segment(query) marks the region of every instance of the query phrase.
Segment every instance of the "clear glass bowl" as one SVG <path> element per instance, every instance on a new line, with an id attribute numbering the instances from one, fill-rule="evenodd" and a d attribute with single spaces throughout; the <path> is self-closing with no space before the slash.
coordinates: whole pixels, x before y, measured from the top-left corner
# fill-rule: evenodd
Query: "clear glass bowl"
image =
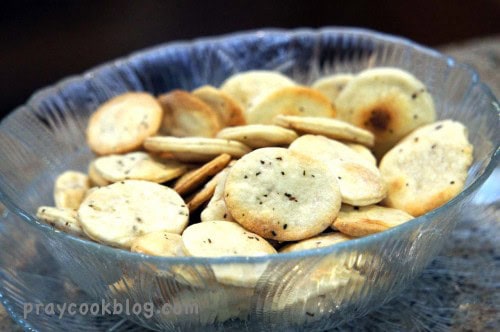
<path id="1" fill-rule="evenodd" d="M 391 299 L 412 282 L 439 251 L 462 213 L 469 207 L 477 191 L 499 162 L 499 106 L 494 96 L 470 68 L 436 52 L 403 39 L 359 29 L 326 28 L 319 30 L 269 30 L 241 33 L 184 43 L 171 43 L 143 51 L 107 64 L 38 92 L 25 104 L 6 117 L 0 125 L 0 200 L 12 212 L 0 222 L 0 278 L 2 300 L 24 327 L 58 330 L 108 328 L 124 317 L 146 327 L 159 330 L 203 330 L 227 328 L 238 330 L 326 330 L 365 314 Z M 112 248 L 62 233 L 38 222 L 34 214 L 38 205 L 53 205 L 52 190 L 55 177 L 66 169 L 85 170 L 93 156 L 85 142 L 85 130 L 88 118 L 98 105 L 111 97 L 130 90 L 139 90 L 159 94 L 175 88 L 192 89 L 204 84 L 218 85 L 231 74 L 250 69 L 278 70 L 306 85 L 321 76 L 338 72 L 355 72 L 375 66 L 394 66 L 410 71 L 426 84 L 434 98 L 439 119 L 452 118 L 466 124 L 474 149 L 474 163 L 469 172 L 466 188 L 461 194 L 440 208 L 388 231 L 325 248 L 265 257 L 197 258 L 180 257 L 176 258 L 151 257 Z M 62 320 L 50 313 L 19 315 L 26 302 L 46 303 L 119 303 L 130 308 L 131 313 L 118 316 L 65 315 Z M 240 281 L 228 280 L 224 276 L 228 269 L 242 273 Z M 141 314 L 132 313 L 134 304 L 143 305 Z"/>

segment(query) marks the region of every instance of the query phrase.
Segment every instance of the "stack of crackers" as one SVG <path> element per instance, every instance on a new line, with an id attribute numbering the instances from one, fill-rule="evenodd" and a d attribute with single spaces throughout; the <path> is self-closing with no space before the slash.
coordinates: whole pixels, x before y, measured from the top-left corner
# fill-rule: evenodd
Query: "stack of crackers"
<path id="1" fill-rule="evenodd" d="M 463 189 L 472 159 L 473 146 L 468 142 L 466 126 L 453 120 L 436 121 L 433 99 L 426 87 L 410 73 L 394 68 L 372 68 L 356 74 L 337 74 L 319 79 L 309 86 L 301 85 L 280 73 L 269 71 L 248 71 L 231 76 L 219 87 L 203 86 L 193 91 L 175 90 L 156 97 L 144 92 L 131 92 L 112 98 L 98 108 L 89 120 L 87 131 L 88 144 L 97 157 L 89 164 L 87 174 L 69 170 L 57 177 L 54 192 L 55 207 L 41 206 L 36 215 L 57 229 L 111 246 L 151 255 L 168 256 L 252 256 L 273 254 L 322 247 L 383 231 L 408 221 L 446 203 Z"/>

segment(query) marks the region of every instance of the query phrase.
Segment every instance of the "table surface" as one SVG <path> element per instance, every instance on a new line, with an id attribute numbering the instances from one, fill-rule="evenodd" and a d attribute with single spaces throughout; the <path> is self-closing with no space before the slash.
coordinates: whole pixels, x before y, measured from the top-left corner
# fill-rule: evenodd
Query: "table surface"
<path id="1" fill-rule="evenodd" d="M 463 42 L 445 45 L 437 48 L 439 51 L 452 56 L 459 61 L 470 65 L 477 70 L 480 75 L 482 81 L 486 83 L 497 97 L 500 96 L 500 34 L 479 39 L 467 40 Z M 497 321 L 500 314 L 498 307 L 485 309 L 480 307 L 478 308 L 468 308 L 467 320 L 465 324 L 458 324 L 449 328 L 450 331 L 470 331 L 485 330 L 492 326 L 484 326 L 485 322 Z M 0 331 L 23 331 L 10 317 L 6 312 L 0 303 Z"/>

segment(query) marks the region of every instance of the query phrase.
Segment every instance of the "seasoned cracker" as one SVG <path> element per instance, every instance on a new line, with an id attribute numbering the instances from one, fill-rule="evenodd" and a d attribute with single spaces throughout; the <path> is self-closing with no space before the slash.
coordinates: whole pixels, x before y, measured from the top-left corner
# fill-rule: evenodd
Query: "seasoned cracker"
<path id="1" fill-rule="evenodd" d="M 78 209 L 84 197 L 86 192 L 90 187 L 90 181 L 88 176 L 84 173 L 73 171 L 66 171 L 57 177 L 54 188 L 54 199 L 56 207 L 61 208 Z"/>
<path id="2" fill-rule="evenodd" d="M 102 177 L 100 173 L 96 170 L 95 164 L 95 160 L 89 163 L 88 171 L 88 175 L 90 180 L 90 183 L 92 187 L 100 187 L 109 185 L 111 182 L 108 181 Z"/>
<path id="3" fill-rule="evenodd" d="M 207 182 L 210 177 L 215 175 L 227 166 L 231 160 L 231 156 L 227 154 L 221 154 L 204 165 L 190 173 L 190 175 L 182 178 L 177 181 L 174 187 L 174 190 L 181 195 L 183 195 L 192 191 Z"/>
<path id="4" fill-rule="evenodd" d="M 145 141 L 144 146 L 148 151 L 163 153 L 167 152 L 171 154 L 177 159 L 184 162 L 206 162 L 218 156 L 218 155 L 226 153 L 234 157 L 238 158 L 251 151 L 249 147 L 239 142 L 235 141 L 216 138 L 207 138 L 191 137 L 181 138 L 156 136 L 158 137 L 150 137 Z"/>
<path id="5" fill-rule="evenodd" d="M 402 138 L 413 130 L 423 125 L 435 121 L 435 111 L 432 97 L 427 90 L 425 85 L 408 72 L 395 68 L 370 68 L 360 73 L 349 82 L 337 98 L 335 103 L 338 119 L 348 122 L 372 132 L 376 138 L 376 143 L 374 149 L 375 155 L 379 158 Z"/>
<path id="6" fill-rule="evenodd" d="M 414 217 L 401 210 L 374 205 L 361 207 L 346 205 L 342 205 L 340 212 L 333 224 L 334 227 L 344 234 L 355 237 L 360 237 L 384 231 L 388 229 L 399 225 L 412 219 Z"/>
<path id="7" fill-rule="evenodd" d="M 152 182 L 137 180 L 126 180 L 96 189 L 84 201 L 78 210 L 78 216 L 84 231 L 89 237 L 99 242 L 113 246 L 129 249 L 133 241 L 138 237 L 151 232 L 164 231 L 180 234 L 188 224 L 189 212 L 182 198 L 172 189 Z"/>
<path id="8" fill-rule="evenodd" d="M 133 151 L 141 147 L 146 137 L 156 134 L 160 127 L 163 113 L 161 106 L 154 97 L 147 93 L 139 92 L 130 92 L 115 97 L 102 104 L 90 117 L 87 129 L 87 140 L 90 148 L 99 155 L 115 154 Z"/>
<path id="9" fill-rule="evenodd" d="M 159 96 L 158 100 L 163 109 L 164 113 L 162 125 L 159 132 L 163 135 L 181 137 L 214 137 L 218 131 L 222 128 L 222 124 L 216 112 L 207 104 L 197 97 L 183 90 L 175 90 Z"/>
<path id="10" fill-rule="evenodd" d="M 252 148 L 257 148 L 275 146 L 284 146 L 289 144 L 299 136 L 292 130 L 273 125 L 268 125 L 254 124 L 252 125 L 230 127 L 222 129 L 217 135 L 218 138 L 233 140 L 238 141 Z"/>
<path id="11" fill-rule="evenodd" d="M 252 107 L 254 100 L 261 95 L 269 93 L 277 89 L 290 86 L 294 86 L 295 82 L 289 78 L 278 72 L 262 70 L 253 70 L 235 74 L 224 81 L 219 89 L 228 94 L 238 102 L 245 111 Z"/>
<path id="12" fill-rule="evenodd" d="M 136 238 L 131 245 L 131 251 L 144 254 L 156 256 L 165 256 L 169 257 L 174 256 L 183 256 L 182 244 L 182 240 L 181 235 L 164 231 L 159 231 L 146 234 Z"/>
<path id="13" fill-rule="evenodd" d="M 201 223 L 193 224 L 186 228 L 182 235 L 183 249 L 186 255 L 198 257 L 253 256 L 260 256 L 272 254 L 276 254 L 276 250 L 263 238 L 245 229 L 236 223 L 227 221 L 209 221 Z M 267 267 L 267 263 L 257 264 L 235 264 L 211 265 L 217 281 L 226 284 L 245 287 L 254 287 L 260 277 Z"/>
<path id="14" fill-rule="evenodd" d="M 328 97 L 331 103 L 335 103 L 337 98 L 340 93 L 345 87 L 355 76 L 351 74 L 334 74 L 329 76 L 323 77 L 315 81 L 310 87 L 322 93 L 327 97 Z"/>
<path id="15" fill-rule="evenodd" d="M 341 143 L 322 136 L 304 135 L 295 140 L 290 146 L 290 150 L 306 155 L 315 160 L 325 163 L 338 182 L 342 198 L 342 202 L 354 205 L 362 206 L 376 204 L 386 197 L 387 189 L 378 168 L 347 146 Z"/>
<path id="16" fill-rule="evenodd" d="M 46 206 L 42 206 L 38 208 L 36 215 L 41 220 L 55 228 L 66 233 L 71 234 L 77 236 L 84 237 L 85 235 L 79 222 L 77 218 L 77 214 L 74 209 L 66 208 L 61 208 Z"/>
<path id="17" fill-rule="evenodd" d="M 384 202 L 388 206 L 403 210 L 416 217 L 441 206 L 460 193 L 464 187 L 469 168 L 473 160 L 473 147 L 467 139 L 467 130 L 463 124 L 452 120 L 443 120 L 417 129 L 389 151 L 380 162 L 380 171 L 388 185 L 388 195 Z"/>
<path id="18" fill-rule="evenodd" d="M 338 243 L 346 241 L 352 238 L 348 236 L 339 232 L 335 232 L 333 233 L 321 234 L 308 239 L 303 240 L 296 243 L 286 245 L 279 250 L 280 253 L 284 253 L 305 250 L 310 249 L 314 249 L 329 246 Z"/>
<path id="19" fill-rule="evenodd" d="M 142 180 L 161 183 L 171 180 L 183 174 L 186 170 L 186 166 L 174 160 L 164 160 L 161 162 L 145 152 L 134 152 L 123 155 L 111 155 L 98 158 L 93 162 L 93 166 L 102 178 L 108 182 L 112 183 L 130 179 L 137 180 Z"/>
<path id="20" fill-rule="evenodd" d="M 247 110 L 246 115 L 248 124 L 272 124 L 275 117 L 280 114 L 286 115 L 290 115 L 318 117 L 334 117 L 336 113 L 328 98 L 319 92 L 310 88 L 299 86 L 291 86 L 275 90 L 274 92 L 263 95 L 257 98 L 254 102 L 253 106 Z"/>
<path id="21" fill-rule="evenodd" d="M 319 117 L 293 116 L 287 115 L 279 115 L 274 118 L 274 123 L 285 128 L 293 129 L 302 134 L 309 134 L 322 135 L 334 139 L 359 143 L 368 146 L 373 146 L 374 142 L 374 135 L 368 131 L 357 127 L 349 123 L 335 119 Z"/>
<path id="22" fill-rule="evenodd" d="M 230 170 L 225 187 L 225 199 L 228 209 L 235 220 L 248 230 L 257 233 L 263 237 L 280 241 L 292 241 L 301 240 L 318 234 L 328 227 L 335 218 L 340 208 L 340 193 L 336 178 L 323 163 L 283 148 L 262 148 L 249 153 L 237 161 Z"/>
<path id="23" fill-rule="evenodd" d="M 211 107 L 217 114 L 223 126 L 236 126 L 243 125 L 246 123 L 243 110 L 239 103 L 226 93 L 210 85 L 205 85 L 191 92 L 195 96 L 199 98 Z"/>

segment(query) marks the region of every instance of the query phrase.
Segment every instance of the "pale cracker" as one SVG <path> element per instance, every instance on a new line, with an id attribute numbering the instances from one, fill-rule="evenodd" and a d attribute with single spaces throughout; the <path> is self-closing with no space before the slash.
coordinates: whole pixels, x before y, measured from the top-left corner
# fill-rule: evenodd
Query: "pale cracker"
<path id="1" fill-rule="evenodd" d="M 309 134 L 322 135 L 334 139 L 358 143 L 368 146 L 373 146 L 374 142 L 374 135 L 369 131 L 360 128 L 346 122 L 335 119 L 319 117 L 293 116 L 286 115 L 279 115 L 274 118 L 274 123 L 285 128 L 293 129 L 302 134 Z"/>
<path id="2" fill-rule="evenodd" d="M 377 165 L 377 160 L 373 154 L 370 149 L 363 145 L 354 143 L 345 143 L 347 146 L 359 154 L 367 161 L 375 166 Z"/>
<path id="3" fill-rule="evenodd" d="M 384 231 L 388 229 L 399 225 L 412 219 L 414 217 L 401 210 L 374 205 L 361 207 L 346 205 L 342 205 L 340 212 L 333 224 L 334 227 L 344 234 L 355 237 L 360 237 Z"/>
<path id="4" fill-rule="evenodd" d="M 234 219 L 231 215 L 224 200 L 224 190 L 227 177 L 229 173 L 229 169 L 234 161 L 232 161 L 228 166 L 214 177 L 217 181 L 213 196 L 208 203 L 205 209 L 201 212 L 200 217 L 202 222 L 206 221 L 221 220 L 230 221 L 234 221 Z"/>
<path id="5" fill-rule="evenodd" d="M 208 105 L 197 97 L 183 90 L 175 90 L 159 96 L 158 100 L 163 109 L 164 113 L 162 124 L 160 131 L 161 135 L 166 135 L 180 137 L 214 137 L 218 131 L 222 128 L 222 124 L 216 112 Z"/>
<path id="6" fill-rule="evenodd" d="M 154 152 L 167 152 L 172 154 L 178 160 L 186 162 L 206 162 L 216 157 L 221 154 L 226 153 L 234 157 L 238 158 L 251 151 L 249 147 L 239 142 L 235 141 L 216 138 L 205 138 L 193 137 L 181 138 L 156 136 L 158 137 L 151 137 L 146 140 L 144 146 L 148 150 Z"/>
<path id="7" fill-rule="evenodd" d="M 224 128 L 218 133 L 216 137 L 224 139 L 239 141 L 252 148 L 257 148 L 275 146 L 284 146 L 289 144 L 299 136 L 292 130 L 273 125 L 252 124 L 252 125 L 239 126 Z"/>
<path id="8" fill-rule="evenodd" d="M 375 155 L 379 158 L 402 138 L 416 128 L 428 123 L 435 121 L 435 111 L 432 97 L 427 90 L 425 85 L 408 72 L 395 68 L 371 68 L 360 73 L 350 81 L 339 95 L 335 103 L 338 119 L 349 122 L 359 127 L 369 130 L 375 134 L 376 142 L 374 149 Z"/>
<path id="9" fill-rule="evenodd" d="M 305 250 L 310 249 L 314 249 L 329 246 L 338 243 L 346 241 L 352 238 L 348 236 L 339 232 L 334 232 L 332 233 L 321 234 L 311 238 L 300 241 L 299 242 L 286 245 L 279 250 L 280 253 L 284 253 Z"/>
<path id="10" fill-rule="evenodd" d="M 174 186 L 174 190 L 181 195 L 183 195 L 192 191 L 207 182 L 208 179 L 216 174 L 226 167 L 231 160 L 231 156 L 227 154 L 221 154 L 204 165 L 190 173 L 190 175 L 178 180 Z"/>
<path id="11" fill-rule="evenodd" d="M 169 257 L 176 256 L 181 256 L 183 255 L 181 235 L 164 231 L 156 231 L 141 236 L 134 239 L 131 245 L 131 251 L 144 254 L 156 256 L 165 256 Z"/>
<path id="12" fill-rule="evenodd" d="M 252 70 L 232 75 L 223 82 L 220 88 L 222 91 L 228 94 L 240 104 L 245 111 L 251 107 L 254 100 L 258 96 L 272 92 L 274 90 L 281 88 L 295 85 L 294 81 L 280 73 L 275 71 L 257 70 Z"/>
<path id="13" fill-rule="evenodd" d="M 271 93 L 263 95 L 255 100 L 253 106 L 247 110 L 246 115 L 247 122 L 250 124 L 272 124 L 275 117 L 280 114 L 287 115 L 327 117 L 334 117 L 336 113 L 328 98 L 319 92 L 310 88 L 299 86 L 291 86 L 276 90 Z"/>
<path id="14" fill-rule="evenodd" d="M 110 182 L 103 178 L 100 174 L 96 169 L 95 164 L 95 160 L 89 163 L 88 172 L 88 174 L 90 181 L 91 186 L 93 187 L 97 186 L 98 187 L 106 186 L 110 184 Z"/>
<path id="15" fill-rule="evenodd" d="M 304 135 L 295 140 L 290 146 L 290 150 L 306 155 L 327 165 L 331 173 L 336 176 L 342 197 L 342 202 L 354 205 L 364 206 L 374 204 L 379 202 L 385 198 L 387 190 L 379 170 L 371 163 L 347 146 L 341 143 L 322 136 Z"/>
<path id="16" fill-rule="evenodd" d="M 61 208 L 46 206 L 42 206 L 38 208 L 36 215 L 41 220 L 55 228 L 66 233 L 82 237 L 85 236 L 81 227 L 80 223 L 77 218 L 77 214 L 74 209 L 66 208 Z"/>
<path id="17" fill-rule="evenodd" d="M 101 155 L 122 153 L 132 151 L 140 148 L 146 138 L 155 134 L 160 127 L 163 113 L 161 106 L 154 97 L 147 93 L 139 92 L 130 92 L 115 97 L 102 104 L 90 117 L 87 129 L 87 140 L 90 147 L 93 151 Z"/>
<path id="18" fill-rule="evenodd" d="M 90 187 L 90 181 L 88 176 L 84 173 L 73 171 L 66 171 L 57 177 L 54 188 L 54 199 L 56 207 L 61 208 L 78 209 L 84 197 L 86 192 Z"/>
<path id="19" fill-rule="evenodd" d="M 330 102 L 335 103 L 336 99 L 340 93 L 344 88 L 355 76 L 351 74 L 334 74 L 329 76 L 323 77 L 315 81 L 310 87 L 322 93 L 329 98 Z"/>
<path id="20" fill-rule="evenodd" d="M 107 181 L 112 183 L 130 179 L 137 180 L 144 180 L 158 183 L 162 183 L 173 179 L 183 174 L 186 170 L 186 166 L 174 160 L 165 160 L 161 161 L 144 152 L 133 152 L 123 155 L 111 155 L 98 158 L 93 162 L 93 166 L 100 176 Z"/>
<path id="21" fill-rule="evenodd" d="M 187 199 L 187 205 L 190 212 L 194 211 L 200 207 L 204 203 L 211 199 L 215 191 L 216 185 L 218 180 L 216 178 L 218 174 L 217 174 L 204 185 L 202 189 L 197 192 Z"/>
<path id="22" fill-rule="evenodd" d="M 112 184 L 108 186 L 99 188 L 91 193 L 84 201 L 78 210 L 78 216 L 84 231 L 89 237 L 99 242 L 113 246 L 129 249 L 136 237 L 155 231 L 165 231 L 180 234 L 188 224 L 189 212 L 182 198 L 172 189 L 152 182 L 137 180 L 127 180 Z"/>
<path id="23" fill-rule="evenodd" d="M 191 92 L 195 96 L 199 98 L 211 107 L 217 114 L 223 126 L 236 126 L 243 125 L 246 123 L 243 110 L 237 101 L 236 101 L 229 95 L 223 91 L 209 85 L 205 85 Z"/>
<path id="24" fill-rule="evenodd" d="M 262 256 L 272 254 L 276 254 L 276 250 L 263 238 L 245 229 L 236 223 L 227 221 L 208 221 L 201 223 L 193 224 L 186 228 L 182 235 L 183 249 L 186 255 L 200 257 L 219 257 L 242 256 Z M 267 263 L 259 264 L 232 264 L 211 265 L 218 282 L 233 285 L 250 287 L 254 286 L 267 266 Z"/>
<path id="25" fill-rule="evenodd" d="M 318 234 L 328 227 L 335 218 L 340 208 L 340 193 L 336 178 L 324 164 L 301 154 L 294 153 L 284 148 L 262 148 L 249 153 L 237 161 L 230 170 L 225 187 L 225 199 L 228 209 L 235 220 L 247 229 L 264 237 L 280 241 L 294 241 L 304 239 Z"/>
<path id="26" fill-rule="evenodd" d="M 473 147 L 467 139 L 467 130 L 461 123 L 450 120 L 445 120 L 425 126 L 414 131 L 385 155 L 380 163 L 380 170 L 388 186 L 388 195 L 384 202 L 388 206 L 403 210 L 416 217 L 441 206 L 460 193 L 464 187 L 469 168 L 473 160 Z"/>

